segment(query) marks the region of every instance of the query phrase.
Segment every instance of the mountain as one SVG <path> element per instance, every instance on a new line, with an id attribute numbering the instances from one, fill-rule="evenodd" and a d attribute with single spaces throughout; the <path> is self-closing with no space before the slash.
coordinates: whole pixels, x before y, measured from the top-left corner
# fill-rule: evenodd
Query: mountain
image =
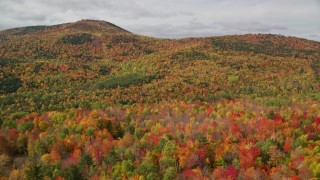
<path id="1" fill-rule="evenodd" d="M 137 35 L 105 21 L 83 20 L 76 22 L 50 26 L 38 26 L 18 28 L 0 31 L 0 178 L 25 179 L 35 177 L 39 179 L 100 179 L 130 179 L 238 179 L 309 179 L 319 177 L 320 103 L 320 42 L 312 41 L 299 38 L 268 34 L 255 34 L 179 39 L 162 39 Z"/>
<path id="2" fill-rule="evenodd" d="M 18 28 L 1 31 L 0 35 L 1 43 L 1 57 L 13 58 L 32 59 L 38 59 L 42 58 L 47 59 L 59 59 L 63 58 L 74 59 L 86 59 L 86 60 L 103 58 L 104 54 L 103 49 L 105 48 L 103 42 L 111 39 L 115 37 L 123 37 L 121 36 L 129 37 L 134 35 L 131 33 L 113 24 L 104 21 L 82 20 L 74 23 L 69 23 L 51 26 L 37 26 Z"/>
<path id="3" fill-rule="evenodd" d="M 73 23 L 68 23 L 50 26 L 32 26 L 28 27 L 16 28 L 5 30 L 1 33 L 3 33 L 7 35 L 15 35 L 19 36 L 35 34 L 58 33 L 65 33 L 69 31 L 79 31 L 91 33 L 97 32 L 100 33 L 131 33 L 111 23 L 105 21 L 93 20 L 81 20 Z"/>
<path id="4" fill-rule="evenodd" d="M 113 24 L 104 21 L 88 20 L 83 20 L 72 23 L 69 23 L 51 26 L 36 26 L 17 28 L 1 31 L 0 36 L 1 47 L 0 52 L 0 57 L 23 59 L 51 59 L 88 60 L 108 58 L 129 59 L 134 58 L 157 51 L 170 50 L 173 45 L 176 51 L 182 48 L 194 46 L 199 49 L 209 51 L 213 51 L 216 49 L 231 51 L 250 53 L 255 53 L 287 56 L 296 55 L 300 56 L 317 54 L 315 55 L 319 56 L 319 50 L 320 46 L 318 42 L 292 37 L 287 37 L 276 35 L 262 35 L 264 34 L 252 35 L 229 36 L 206 38 L 193 38 L 178 40 L 170 40 L 158 39 L 136 35 L 129 32 Z"/>

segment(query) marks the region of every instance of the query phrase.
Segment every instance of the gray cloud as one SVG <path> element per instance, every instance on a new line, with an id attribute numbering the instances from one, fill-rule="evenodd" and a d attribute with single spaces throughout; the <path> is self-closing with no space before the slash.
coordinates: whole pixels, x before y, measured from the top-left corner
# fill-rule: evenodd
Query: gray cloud
<path id="1" fill-rule="evenodd" d="M 256 22 L 255 21 L 251 22 L 221 22 L 215 23 L 219 26 L 224 30 L 231 30 L 239 32 L 245 32 L 243 33 L 250 32 L 259 32 L 266 33 L 271 32 L 275 30 L 287 30 L 290 28 L 281 25 L 265 24 L 260 22 Z M 215 25 L 214 23 L 213 25 Z"/>
<path id="2" fill-rule="evenodd" d="M 36 21 L 38 22 L 45 21 L 47 18 L 41 14 L 34 13 L 31 13 L 27 14 L 16 14 L 12 17 L 19 19 L 19 20 L 30 21 Z"/>
<path id="3" fill-rule="evenodd" d="M 260 33 L 270 33 L 274 31 L 281 30 L 288 30 L 288 27 L 283 26 L 279 25 L 265 24 L 258 22 L 214 22 L 206 24 L 204 23 L 200 23 L 191 19 L 188 23 L 180 25 L 164 24 L 150 26 L 138 27 L 128 27 L 135 32 L 140 32 L 140 33 L 152 36 L 161 37 L 175 38 L 190 37 L 213 36 L 229 34 L 233 34 Z M 179 31 L 176 30 L 179 29 Z"/>
<path id="4" fill-rule="evenodd" d="M 0 29 L 32 25 L 46 25 L 77 21 L 81 19 L 96 19 L 109 21 L 138 34 L 148 35 L 157 37 L 178 38 L 193 36 L 207 36 L 231 34 L 258 33 L 272 33 L 296 36 L 320 41 L 319 33 L 320 5 L 320 0 L 310 0 L 306 1 L 296 0 L 227 0 L 222 1 L 218 0 L 151 0 L 53 0 L 0 0 Z"/>
<path id="5" fill-rule="evenodd" d="M 320 41 L 320 33 L 318 34 L 312 34 L 308 35 L 309 37 L 309 39 L 314 39 L 312 40 Z"/>
<path id="6" fill-rule="evenodd" d="M 320 37 L 320 35 L 315 34 L 311 34 L 311 35 L 308 36 L 310 37 Z"/>

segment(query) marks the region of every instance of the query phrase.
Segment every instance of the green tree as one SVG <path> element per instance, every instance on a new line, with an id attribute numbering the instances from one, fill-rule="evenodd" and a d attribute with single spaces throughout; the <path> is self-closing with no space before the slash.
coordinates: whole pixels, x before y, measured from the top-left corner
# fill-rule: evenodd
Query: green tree
<path id="1" fill-rule="evenodd" d="M 39 180 L 43 179 L 44 175 L 44 171 L 42 166 L 40 165 L 42 164 L 39 164 L 33 161 L 34 162 L 31 162 L 27 165 L 25 173 L 26 177 L 27 180 Z"/>
<path id="2" fill-rule="evenodd" d="M 4 93 L 12 93 L 18 90 L 22 85 L 22 81 L 18 78 L 13 75 L 7 75 L 2 78 L 0 78 L 0 94 L 2 93 L 6 94 Z"/>
<path id="3" fill-rule="evenodd" d="M 175 179 L 175 177 L 177 173 L 177 172 L 176 168 L 172 167 L 171 167 L 167 169 L 164 174 L 163 177 L 164 180 L 171 180 Z"/>

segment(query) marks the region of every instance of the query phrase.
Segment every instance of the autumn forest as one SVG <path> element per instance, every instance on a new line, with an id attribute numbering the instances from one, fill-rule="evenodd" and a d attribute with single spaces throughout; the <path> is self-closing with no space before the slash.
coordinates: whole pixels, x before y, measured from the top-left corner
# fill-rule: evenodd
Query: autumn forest
<path id="1" fill-rule="evenodd" d="M 0 31 L 0 179 L 55 179 L 59 180 L 88 179 L 168 179 L 291 179 L 320 179 L 320 42 L 293 37 L 270 34 L 254 34 L 178 39 L 163 39 L 137 35 L 108 22 L 92 20 L 82 20 L 77 22 L 48 26 L 33 26 Z"/>

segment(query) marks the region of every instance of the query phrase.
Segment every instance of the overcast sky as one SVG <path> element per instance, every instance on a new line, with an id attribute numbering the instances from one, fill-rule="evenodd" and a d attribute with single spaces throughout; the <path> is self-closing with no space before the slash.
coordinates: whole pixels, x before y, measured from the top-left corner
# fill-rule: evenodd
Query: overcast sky
<path id="1" fill-rule="evenodd" d="M 135 33 L 145 35 L 157 37 L 175 38 L 224 35 L 229 34 L 264 33 L 269 33 L 296 36 L 320 41 L 320 0 L 0 0 L 0 29 L 33 25 L 49 25 L 77 21 L 83 19 L 95 19 L 108 21 Z"/>

